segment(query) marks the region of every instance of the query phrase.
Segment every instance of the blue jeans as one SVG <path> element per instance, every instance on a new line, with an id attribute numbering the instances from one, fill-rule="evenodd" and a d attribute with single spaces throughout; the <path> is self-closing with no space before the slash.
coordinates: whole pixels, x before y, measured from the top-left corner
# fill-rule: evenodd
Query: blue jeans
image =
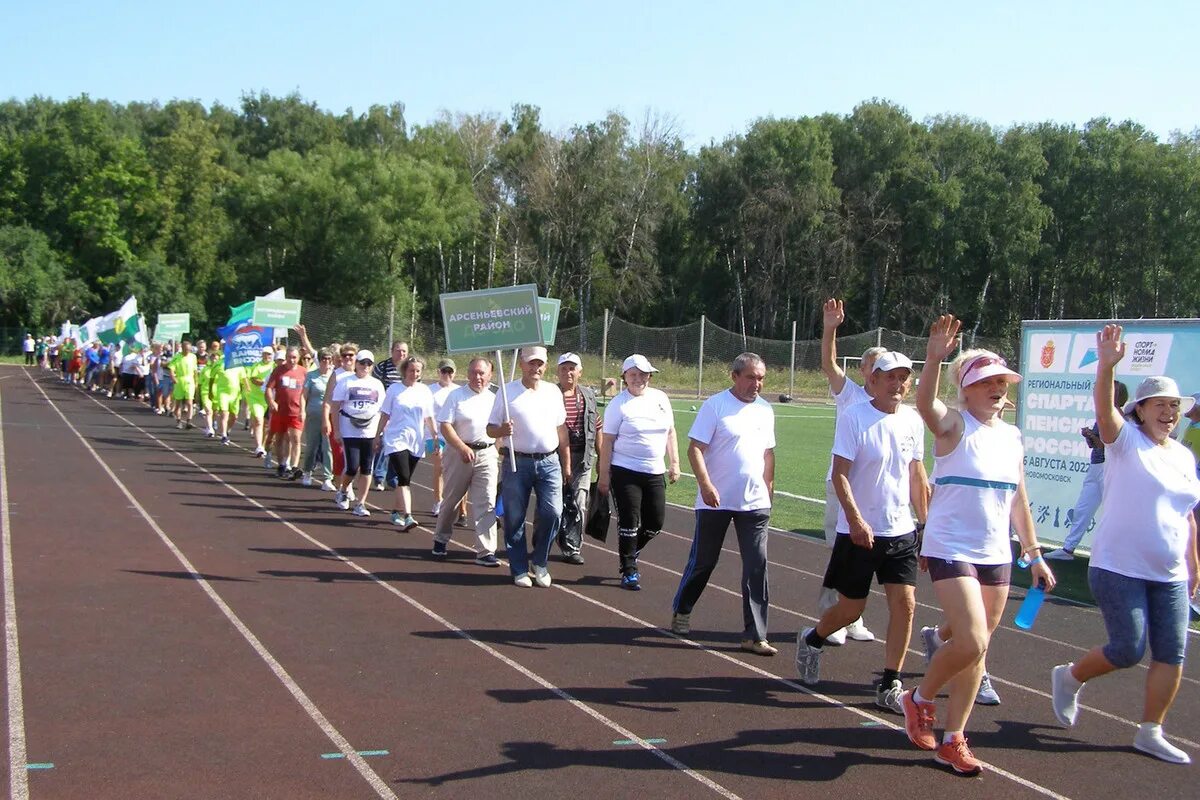
<path id="1" fill-rule="evenodd" d="M 1132 667 L 1142 660 L 1148 643 L 1153 661 L 1173 666 L 1182 665 L 1185 655 L 1189 609 L 1186 582 L 1158 582 L 1129 577 L 1097 567 L 1090 567 L 1089 584 L 1104 621 L 1109 640 L 1103 649 L 1105 659 L 1118 668 Z"/>
<path id="2" fill-rule="evenodd" d="M 516 456 L 516 469 L 514 473 L 507 458 L 503 461 L 501 490 L 503 499 L 505 539 L 511 573 L 515 577 L 529 573 L 530 560 L 527 548 L 524 522 L 531 493 L 536 492 L 537 499 L 534 529 L 532 564 L 544 568 L 547 564 L 550 547 L 556 536 L 560 525 L 562 509 L 562 471 L 557 454 L 539 459 Z"/>
<path id="3" fill-rule="evenodd" d="M 395 488 L 393 474 L 389 473 L 389 459 L 382 454 L 382 450 L 376 451 L 372 472 L 374 481 L 381 483 L 385 483 L 390 487 Z"/>

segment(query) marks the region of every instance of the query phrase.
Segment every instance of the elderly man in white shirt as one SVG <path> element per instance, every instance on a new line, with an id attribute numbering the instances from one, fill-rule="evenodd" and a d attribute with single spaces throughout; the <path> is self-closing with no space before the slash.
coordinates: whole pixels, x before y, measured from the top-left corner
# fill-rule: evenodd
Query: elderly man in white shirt
<path id="1" fill-rule="evenodd" d="M 515 585 L 549 587 L 552 580 L 547 568 L 549 548 L 556 537 L 561 520 L 563 484 L 571 479 L 571 459 L 562 394 L 556 386 L 542 380 L 547 361 L 546 348 L 532 345 L 520 350 L 521 379 L 507 384 L 507 414 L 503 394 L 496 397 L 485 433 L 492 438 L 509 437 L 509 450 L 515 454 L 516 470 L 506 460 L 501 488 L 507 555 Z M 532 558 L 527 549 L 524 526 L 529 497 L 535 492 L 537 496 Z"/>
<path id="2" fill-rule="evenodd" d="M 767 534 L 774 489 L 775 420 L 772 406 L 760 396 L 766 370 L 763 360 L 756 353 L 740 353 L 731 366 L 732 387 L 705 400 L 690 430 L 688 456 L 699 486 L 695 503 L 696 526 L 691 551 L 673 603 L 672 632 L 683 636 L 690 632 L 690 616 L 716 566 L 729 525 L 733 523 L 742 560 L 743 650 L 767 657 L 778 652 L 768 641 L 767 616 L 769 605 L 767 566 Z"/>
<path id="3" fill-rule="evenodd" d="M 458 503 L 465 497 L 469 497 L 471 505 L 471 520 L 478 542 L 475 563 L 487 567 L 499 567 L 496 555 L 496 521 L 495 504 L 498 474 L 498 458 L 493 438 L 487 435 L 487 422 L 495 402 L 493 393 L 488 389 L 492 374 L 492 364 L 487 358 L 471 359 L 467 368 L 467 384 L 450 392 L 436 415 L 439 430 L 446 443 L 442 458 L 444 485 L 443 501 L 437 518 L 432 553 L 433 557 L 445 557 L 458 512 Z"/>

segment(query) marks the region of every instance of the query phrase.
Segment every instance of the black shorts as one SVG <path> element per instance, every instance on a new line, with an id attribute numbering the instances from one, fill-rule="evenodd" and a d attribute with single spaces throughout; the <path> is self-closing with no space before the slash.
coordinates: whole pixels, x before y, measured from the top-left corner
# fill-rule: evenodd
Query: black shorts
<path id="1" fill-rule="evenodd" d="M 949 560 L 938 558 L 927 558 L 928 573 L 933 582 L 962 577 L 974 578 L 981 586 L 1009 586 L 1011 577 L 1011 564 L 1007 563 L 998 565 L 979 565 L 967 562 Z"/>
<path id="2" fill-rule="evenodd" d="M 876 577 L 880 585 L 895 584 L 915 586 L 918 572 L 918 548 L 916 532 L 894 537 L 876 537 L 870 550 L 855 545 L 848 534 L 839 533 L 825 574 L 824 585 L 835 590 L 849 599 L 865 599 L 869 594 L 872 577 Z"/>
<path id="3" fill-rule="evenodd" d="M 410 451 L 397 451 L 390 454 L 388 464 L 391 474 L 395 476 L 395 486 L 405 487 L 410 485 L 413 471 L 421 459 Z"/>
<path id="4" fill-rule="evenodd" d="M 343 437 L 342 441 L 344 452 L 345 469 L 343 474 L 352 477 L 361 474 L 370 474 L 372 466 L 375 446 L 375 439 L 362 437 Z"/>

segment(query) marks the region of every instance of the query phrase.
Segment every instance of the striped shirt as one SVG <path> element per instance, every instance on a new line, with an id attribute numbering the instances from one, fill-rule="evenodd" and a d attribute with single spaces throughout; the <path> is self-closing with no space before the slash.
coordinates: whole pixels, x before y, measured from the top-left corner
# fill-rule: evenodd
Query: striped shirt
<path id="1" fill-rule="evenodd" d="M 400 381 L 402 377 L 400 373 L 399 368 L 391 358 L 388 358 L 375 364 L 372 370 L 371 375 L 383 383 L 385 389 Z"/>

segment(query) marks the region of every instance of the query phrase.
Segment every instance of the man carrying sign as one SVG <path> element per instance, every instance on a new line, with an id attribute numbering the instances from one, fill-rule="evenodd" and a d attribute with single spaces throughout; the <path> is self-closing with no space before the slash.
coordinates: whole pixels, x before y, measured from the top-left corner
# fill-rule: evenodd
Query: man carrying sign
<path id="1" fill-rule="evenodd" d="M 507 410 L 504 392 L 494 402 L 486 432 L 490 438 L 509 437 L 509 448 L 515 454 L 516 470 L 505 461 L 502 488 L 506 548 L 514 583 L 521 587 L 549 587 L 552 580 L 547 568 L 548 552 L 559 528 L 562 509 L 562 486 L 571 476 L 571 460 L 562 394 L 555 386 L 542 381 L 547 359 L 546 349 L 541 346 L 527 346 L 520 350 L 521 379 L 506 384 Z M 527 550 L 524 522 L 530 497 L 536 491 L 537 502 L 532 559 Z"/>

